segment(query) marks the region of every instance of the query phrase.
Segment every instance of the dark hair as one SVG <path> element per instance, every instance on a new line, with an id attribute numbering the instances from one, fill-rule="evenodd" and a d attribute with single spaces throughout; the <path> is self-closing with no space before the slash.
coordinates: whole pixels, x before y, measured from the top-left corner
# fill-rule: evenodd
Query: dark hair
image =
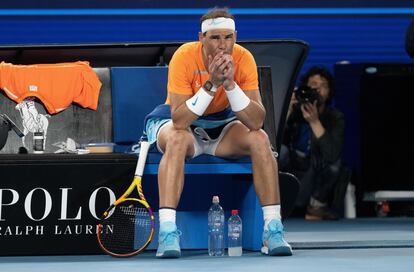
<path id="1" fill-rule="evenodd" d="M 329 71 L 327 68 L 320 66 L 312 66 L 300 79 L 300 86 L 304 86 L 307 85 L 309 78 L 313 76 L 318 75 L 321 77 L 326 79 L 328 83 L 329 91 L 329 96 L 327 102 L 328 103 L 331 101 L 335 94 L 335 81 L 333 76 Z"/>
<path id="2" fill-rule="evenodd" d="M 208 11 L 208 12 L 201 17 L 200 22 L 201 23 L 206 20 L 209 19 L 217 18 L 219 17 L 230 18 L 234 20 L 234 16 L 227 10 L 229 9 L 225 7 L 223 8 L 215 7 L 209 10 Z"/>

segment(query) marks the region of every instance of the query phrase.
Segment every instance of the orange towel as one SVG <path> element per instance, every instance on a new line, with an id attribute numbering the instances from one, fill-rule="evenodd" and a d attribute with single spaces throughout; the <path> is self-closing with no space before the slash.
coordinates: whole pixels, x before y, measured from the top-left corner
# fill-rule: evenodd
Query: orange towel
<path id="1" fill-rule="evenodd" d="M 78 62 L 50 64 L 18 65 L 2 62 L 0 64 L 0 87 L 6 94 L 11 99 L 18 103 L 31 96 L 37 97 L 45 106 L 47 110 L 50 114 L 54 114 L 64 110 L 73 102 L 77 103 L 86 108 L 97 109 L 100 88 L 102 84 L 93 70 L 86 61 L 76 61 Z"/>

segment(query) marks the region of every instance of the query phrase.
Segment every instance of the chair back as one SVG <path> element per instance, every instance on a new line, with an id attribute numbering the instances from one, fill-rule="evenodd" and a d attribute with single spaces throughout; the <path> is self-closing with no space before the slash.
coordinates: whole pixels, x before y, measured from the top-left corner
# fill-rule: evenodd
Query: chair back
<path id="1" fill-rule="evenodd" d="M 259 70 L 259 76 L 262 88 L 261 92 L 264 105 L 267 111 L 267 118 L 265 122 L 265 129 L 268 134 L 274 148 L 279 152 L 280 150 L 285 122 L 289 104 L 296 80 L 302 66 L 308 54 L 308 44 L 299 40 L 274 40 L 267 42 L 249 42 L 241 43 L 241 45 L 250 50 L 254 57 L 258 66 L 266 66 L 270 67 L 271 72 L 267 69 L 263 69 Z M 265 80 L 267 73 L 271 73 L 271 84 Z"/>

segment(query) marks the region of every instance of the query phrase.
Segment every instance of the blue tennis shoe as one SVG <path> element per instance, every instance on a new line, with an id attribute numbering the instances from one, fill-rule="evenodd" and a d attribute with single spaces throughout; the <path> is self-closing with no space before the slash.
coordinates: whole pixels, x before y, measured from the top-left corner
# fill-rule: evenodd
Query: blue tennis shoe
<path id="1" fill-rule="evenodd" d="M 261 251 L 264 254 L 272 256 L 292 256 L 292 249 L 290 245 L 285 241 L 284 237 L 283 226 L 280 220 L 274 219 L 269 222 L 268 226 L 268 230 L 264 230 L 262 238 L 263 244 Z"/>
<path id="2" fill-rule="evenodd" d="M 181 252 L 179 243 L 180 239 L 181 231 L 177 229 L 177 226 L 172 222 L 167 221 L 162 224 L 161 223 L 159 235 L 158 248 L 156 253 L 156 257 L 163 258 L 177 258 L 181 256 Z"/>

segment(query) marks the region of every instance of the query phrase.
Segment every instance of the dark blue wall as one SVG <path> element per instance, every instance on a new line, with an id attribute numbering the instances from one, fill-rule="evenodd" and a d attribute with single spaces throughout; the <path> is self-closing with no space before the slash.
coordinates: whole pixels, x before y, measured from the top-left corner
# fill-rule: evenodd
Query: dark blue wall
<path id="1" fill-rule="evenodd" d="M 237 8 L 231 9 L 237 20 L 238 38 L 242 40 L 289 38 L 301 39 L 309 43 L 311 47 L 310 54 L 304 68 L 314 64 L 323 64 L 331 68 L 335 62 L 344 60 L 355 62 L 408 62 L 409 59 L 404 49 L 404 35 L 414 10 L 414 5 L 401 7 L 403 1 L 397 1 L 393 7 L 385 7 L 383 1 L 379 1 L 378 6 L 369 8 L 354 8 L 340 7 L 320 8 L 322 1 L 312 1 L 308 4 L 320 5 L 303 8 L 298 5 L 299 1 L 292 1 L 294 7 L 282 8 L 244 8 L 246 1 L 240 1 Z M 62 9 L 56 4 L 48 6 L 55 9 L 24 9 L 15 7 L 15 1 L 2 1 L 1 7 L 9 7 L 9 9 L 0 9 L 0 45 L 11 44 L 76 43 L 129 42 L 156 41 L 187 41 L 196 39 L 199 28 L 199 17 L 208 9 L 199 7 L 174 9 L 169 8 L 153 9 L 142 8 L 133 4 L 130 9 L 120 8 L 109 5 L 102 9 L 86 8 L 82 1 L 75 1 L 72 7 L 82 7 L 69 9 L 65 1 L 67 9 Z M 31 1 L 22 1 L 22 6 L 30 7 Z M 156 2 L 150 1 L 135 1 L 142 5 Z M 40 7 L 46 6 L 49 1 L 40 1 Z M 264 5 L 270 1 L 258 1 Z M 132 1 L 120 1 L 128 4 Z"/>
<path id="2" fill-rule="evenodd" d="M 215 6 L 226 6 L 232 8 L 289 8 L 293 7 L 297 8 L 310 7 L 318 8 L 329 7 L 403 7 L 410 6 L 407 0 L 396 0 L 392 1 L 386 0 L 344 0 L 340 1 L 320 0 L 291 0 L 287 1 L 275 0 L 229 0 L 225 1 L 219 0 L 197 1 L 191 0 L 169 1 L 165 0 L 119 0 L 115 1 L 111 0 L 75 0 L 67 1 L 45 0 L 21 0 L 17 1 L 13 0 L 1 0 L 1 8 L 15 8 L 19 9 L 38 8 L 188 8 L 207 8 Z"/>

